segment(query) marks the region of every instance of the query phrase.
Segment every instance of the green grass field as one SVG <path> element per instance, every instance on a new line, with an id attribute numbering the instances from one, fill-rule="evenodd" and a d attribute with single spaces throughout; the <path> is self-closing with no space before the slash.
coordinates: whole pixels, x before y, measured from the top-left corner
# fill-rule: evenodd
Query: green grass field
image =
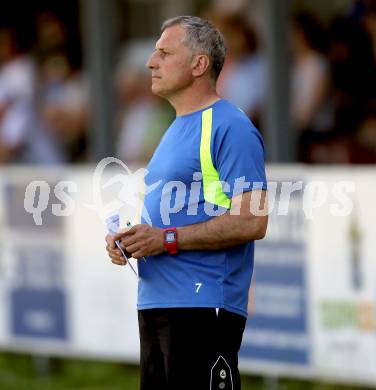
<path id="1" fill-rule="evenodd" d="M 0 390 L 68 390 L 72 389 L 89 390 L 138 390 L 139 382 L 138 376 L 139 372 L 138 367 L 126 364 L 81 360 L 53 359 L 49 360 L 48 370 L 30 356 L 7 353 L 1 353 L 0 358 Z M 366 388 L 324 384 L 320 383 L 305 381 L 287 380 L 279 380 L 278 390 L 358 390 Z M 242 390 L 259 390 L 266 389 L 263 378 L 251 376 L 242 376 Z"/>

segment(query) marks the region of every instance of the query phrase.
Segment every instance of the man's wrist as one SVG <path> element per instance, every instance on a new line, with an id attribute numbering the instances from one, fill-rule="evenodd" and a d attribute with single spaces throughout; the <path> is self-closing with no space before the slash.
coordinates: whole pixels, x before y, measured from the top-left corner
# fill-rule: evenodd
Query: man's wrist
<path id="1" fill-rule="evenodd" d="M 184 227 L 179 227 L 177 228 L 178 238 L 178 246 L 179 250 L 191 250 L 194 249 L 190 247 L 190 242 L 189 238 L 192 233 L 190 226 L 182 226 Z"/>

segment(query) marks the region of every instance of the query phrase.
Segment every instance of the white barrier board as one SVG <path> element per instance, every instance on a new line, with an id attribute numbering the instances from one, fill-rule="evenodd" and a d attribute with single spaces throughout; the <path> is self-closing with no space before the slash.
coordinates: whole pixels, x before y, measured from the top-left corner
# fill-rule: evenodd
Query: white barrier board
<path id="1" fill-rule="evenodd" d="M 269 166 L 270 194 L 275 185 L 277 196 L 270 218 L 267 238 L 256 244 L 255 268 L 249 308 L 250 312 L 240 354 L 240 367 L 243 372 L 290 376 L 325 378 L 341 382 L 376 384 L 376 172 L 366 168 L 320 168 L 297 166 Z M 129 268 L 112 265 L 105 251 L 105 227 L 100 216 L 87 205 L 93 204 L 93 166 L 76 168 L 37 170 L 23 168 L 5 169 L 0 172 L 0 348 L 63 356 L 80 356 L 138 362 L 139 350 L 136 304 L 137 280 Z M 31 213 L 24 209 L 25 189 L 32 180 L 45 181 L 49 193 L 48 202 L 41 216 L 44 224 L 37 226 Z M 64 181 L 76 182 L 76 191 L 69 194 L 74 209 L 70 217 L 56 216 L 56 210 L 64 210 L 65 204 L 55 193 L 56 185 Z M 121 189 L 115 182 L 104 189 L 106 203 L 112 195 L 114 201 Z M 135 210 L 129 210 L 127 217 L 137 224 L 139 216 Z M 284 185 L 285 181 L 293 183 L 296 188 L 290 196 Z M 333 216 L 333 211 L 340 214 L 350 205 L 352 210 L 345 216 Z M 341 182 L 354 183 L 354 192 L 341 186 Z M 103 182 L 114 177 L 114 171 L 105 171 Z M 310 199 L 316 206 L 310 209 L 305 206 Z"/>

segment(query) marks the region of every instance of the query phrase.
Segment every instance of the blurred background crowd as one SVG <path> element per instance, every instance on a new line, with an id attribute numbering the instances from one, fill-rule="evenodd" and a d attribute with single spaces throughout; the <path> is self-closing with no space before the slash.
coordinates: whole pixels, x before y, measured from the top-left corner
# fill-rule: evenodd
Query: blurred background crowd
<path id="1" fill-rule="evenodd" d="M 80 163 L 89 162 L 90 127 L 92 123 L 91 88 L 84 59 L 85 47 L 82 31 L 81 3 L 77 0 L 47 2 L 43 1 L 15 2 L 2 10 L 0 18 L 0 164 L 18 163 L 39 164 Z M 306 1 L 295 1 L 289 24 L 290 72 L 282 77 L 288 78 L 290 87 L 285 96 L 290 102 L 290 120 L 297 147 L 297 161 L 309 163 L 376 163 L 376 0 L 343 0 L 337 9 L 324 13 L 308 7 Z M 157 12 L 158 1 L 119 1 L 119 24 L 112 77 L 116 108 L 114 144 L 117 156 L 127 163 L 142 163 L 147 161 L 165 130 L 174 117 L 174 112 L 164 101 L 151 95 L 149 74 L 144 65 L 158 37 L 160 22 L 167 16 Z M 268 72 L 268 62 L 264 54 L 264 33 L 255 8 L 250 7 L 252 2 L 230 1 L 196 1 L 195 12 L 209 19 L 224 33 L 228 49 L 228 56 L 218 83 L 218 90 L 221 95 L 242 108 L 263 133 Z M 149 23 L 152 14 L 154 23 Z"/>

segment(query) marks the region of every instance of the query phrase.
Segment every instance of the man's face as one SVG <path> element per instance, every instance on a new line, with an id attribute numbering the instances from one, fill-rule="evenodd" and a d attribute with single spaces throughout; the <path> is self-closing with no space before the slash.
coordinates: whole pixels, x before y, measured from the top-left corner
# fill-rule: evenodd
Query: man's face
<path id="1" fill-rule="evenodd" d="M 193 82 L 192 69 L 192 63 L 193 55 L 191 51 L 183 42 L 185 35 L 185 30 L 181 26 L 177 25 L 168 28 L 163 32 L 159 40 L 157 41 L 155 50 L 150 57 L 146 65 L 151 70 L 152 78 L 152 92 L 157 95 L 166 98 L 170 97 L 189 86 Z"/>

